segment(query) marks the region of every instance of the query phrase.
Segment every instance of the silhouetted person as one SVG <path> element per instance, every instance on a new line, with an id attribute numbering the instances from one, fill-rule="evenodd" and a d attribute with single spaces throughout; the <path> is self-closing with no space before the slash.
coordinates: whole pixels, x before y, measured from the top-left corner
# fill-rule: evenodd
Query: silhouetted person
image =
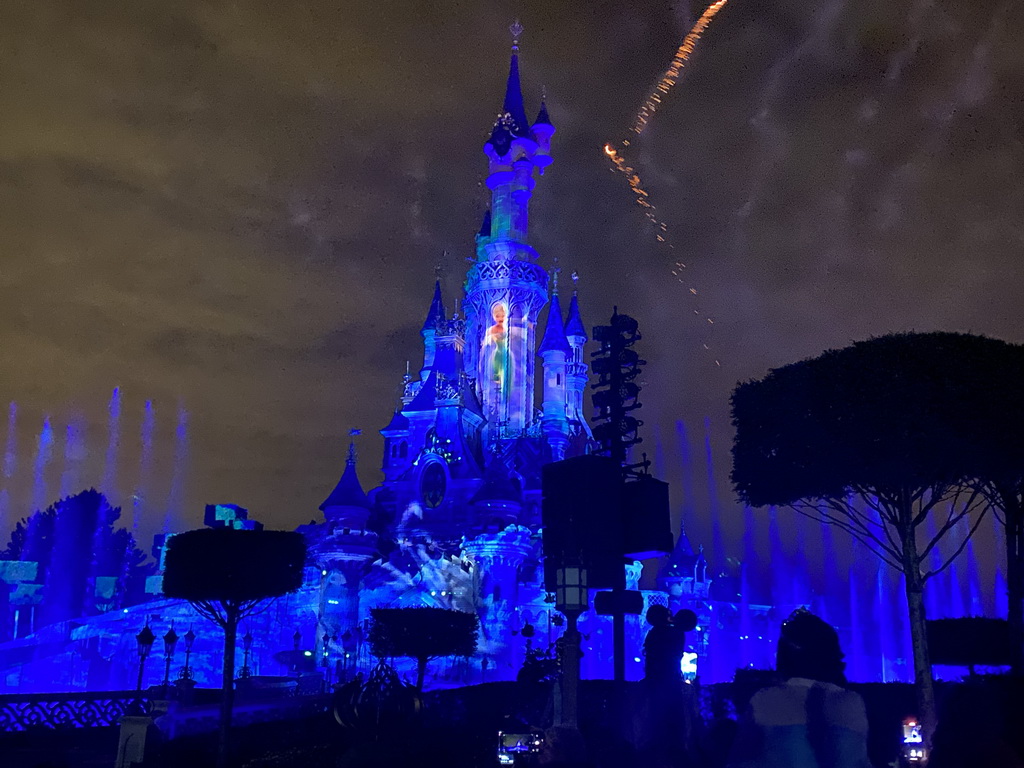
<path id="1" fill-rule="evenodd" d="M 684 764 L 691 732 L 691 714 L 687 705 L 691 700 L 684 695 L 681 671 L 681 662 L 685 647 L 685 631 L 690 621 L 686 614 L 693 616 L 693 626 L 696 622 L 695 615 L 688 611 L 681 611 L 684 620 L 682 625 L 676 626 L 668 609 L 661 605 L 652 605 L 645 616 L 651 627 L 644 641 L 645 669 L 643 706 L 636 714 L 637 742 L 643 756 L 644 764 L 650 766 L 675 765 Z"/>
<path id="2" fill-rule="evenodd" d="M 933 738 L 929 768 L 974 768 L 981 765 L 987 768 L 1022 768 L 1024 764 L 1005 739 L 1006 720 L 1004 712 L 995 699 L 992 691 L 978 685 L 962 684 L 950 691 L 940 710 L 940 715 Z"/>
<path id="3" fill-rule="evenodd" d="M 845 689 L 845 664 L 836 631 L 820 618 L 800 608 L 783 623 L 777 651 L 777 670 L 784 683 L 759 690 L 751 700 L 750 707 L 740 726 L 730 765 L 734 768 L 872 768 L 866 752 L 868 725 L 864 702 L 858 694 Z"/>
<path id="4" fill-rule="evenodd" d="M 684 647 L 683 638 L 672 622 L 672 617 L 667 607 L 656 604 L 647 609 L 646 618 L 651 627 L 644 640 L 645 672 L 645 680 L 651 683 L 670 683 L 680 679 L 681 670 L 680 665 Z"/>

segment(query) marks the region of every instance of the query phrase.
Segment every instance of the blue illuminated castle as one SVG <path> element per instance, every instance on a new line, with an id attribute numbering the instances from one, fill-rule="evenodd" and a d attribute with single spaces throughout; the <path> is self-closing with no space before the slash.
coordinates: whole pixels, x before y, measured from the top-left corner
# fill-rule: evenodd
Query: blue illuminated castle
<path id="1" fill-rule="evenodd" d="M 557 291 L 557 270 L 552 282 L 529 238 L 529 205 L 535 183 L 552 160 L 550 150 L 554 129 L 543 101 L 533 122 L 528 119 L 521 90 L 517 48 L 514 44 L 502 110 L 485 145 L 491 203 L 476 239 L 476 257 L 466 275 L 463 298 L 444 297 L 437 282 L 421 331 L 424 353 L 417 379 L 406 373 L 403 398 L 384 429 L 383 485 L 365 494 L 357 477 L 354 447 L 339 483 L 321 506 L 325 523 L 303 527 L 325 580 L 318 633 L 334 636 L 356 631 L 372 606 L 434 605 L 473 611 L 480 615 L 482 664 L 489 669 L 512 668 L 523 650 L 511 648 L 524 625 L 540 622 L 546 632 L 553 618 L 541 581 L 540 518 L 540 469 L 543 464 L 588 451 L 592 436 L 582 412 L 588 372 L 583 351 L 587 338 L 575 290 L 564 313 Z M 546 321 L 541 334 L 539 319 L 546 307 Z"/>

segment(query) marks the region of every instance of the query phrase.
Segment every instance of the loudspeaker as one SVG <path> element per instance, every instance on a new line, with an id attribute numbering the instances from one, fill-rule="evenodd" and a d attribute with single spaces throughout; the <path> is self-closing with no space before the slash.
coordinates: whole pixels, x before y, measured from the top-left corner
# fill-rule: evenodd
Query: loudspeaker
<path id="1" fill-rule="evenodd" d="M 627 559 L 640 560 L 661 556 L 670 553 L 674 548 L 670 517 L 669 490 L 668 484 L 647 475 L 643 475 L 624 484 L 622 490 L 623 517 L 628 523 L 624 528 L 623 553 Z"/>
<path id="2" fill-rule="evenodd" d="M 545 588 L 553 592 L 556 581 L 555 572 L 562 565 L 581 565 L 587 568 L 589 589 L 612 589 L 624 583 L 623 528 L 621 496 L 622 482 L 621 468 L 611 458 L 595 455 L 584 455 L 545 465 L 542 469 L 542 504 Z"/>

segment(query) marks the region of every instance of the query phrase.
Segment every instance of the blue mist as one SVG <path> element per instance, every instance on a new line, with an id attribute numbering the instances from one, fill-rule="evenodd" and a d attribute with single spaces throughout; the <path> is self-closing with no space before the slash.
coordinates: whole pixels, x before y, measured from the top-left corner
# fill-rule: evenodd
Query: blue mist
<path id="1" fill-rule="evenodd" d="M 17 469 L 17 407 L 16 403 L 12 401 L 9 406 L 9 414 L 7 435 L 4 459 L 4 477 L 9 480 Z"/>
<path id="2" fill-rule="evenodd" d="M 102 485 L 101 491 L 111 497 L 116 488 L 118 469 L 117 465 L 120 441 L 121 395 L 119 387 L 114 387 L 108 407 L 108 440 Z"/>
<path id="3" fill-rule="evenodd" d="M 54 438 L 49 416 L 46 416 L 36 442 L 36 453 L 33 474 L 32 511 L 40 510 L 46 507 L 48 498 L 46 480 L 46 471 L 52 459 Z"/>
<path id="4" fill-rule="evenodd" d="M 163 525 L 163 532 L 167 534 L 173 532 L 172 523 L 175 515 L 179 513 L 183 502 L 184 485 L 186 464 L 188 459 L 188 414 L 183 405 L 179 404 L 177 422 L 175 434 L 175 450 L 172 476 Z"/>

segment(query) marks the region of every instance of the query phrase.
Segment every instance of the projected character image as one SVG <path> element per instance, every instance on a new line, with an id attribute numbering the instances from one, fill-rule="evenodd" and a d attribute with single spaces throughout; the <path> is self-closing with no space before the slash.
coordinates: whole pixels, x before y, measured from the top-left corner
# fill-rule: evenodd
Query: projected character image
<path id="1" fill-rule="evenodd" d="M 517 377 L 517 341 L 522 335 L 505 301 L 494 302 L 491 308 L 491 324 L 484 333 L 479 363 L 480 367 L 480 380 L 483 384 L 484 398 L 489 408 L 496 410 L 502 415 L 507 415 L 508 421 L 515 421 L 517 414 L 522 408 L 513 403 L 513 394 Z"/>

